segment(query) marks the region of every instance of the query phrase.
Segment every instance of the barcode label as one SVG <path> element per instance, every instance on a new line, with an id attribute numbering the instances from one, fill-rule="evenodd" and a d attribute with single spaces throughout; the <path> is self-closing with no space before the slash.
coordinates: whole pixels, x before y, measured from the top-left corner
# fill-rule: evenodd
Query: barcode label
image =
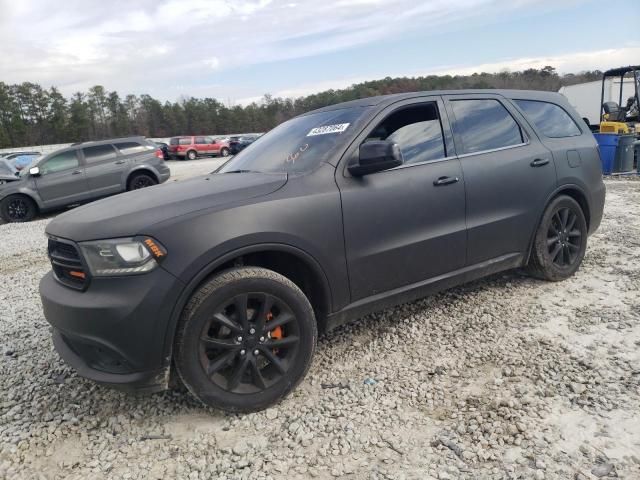
<path id="1" fill-rule="evenodd" d="M 345 131 L 351 123 L 344 123 L 342 124 L 337 124 L 318 127 L 311 129 L 307 135 L 308 136 L 313 136 L 320 135 L 337 133 L 341 133 Z"/>

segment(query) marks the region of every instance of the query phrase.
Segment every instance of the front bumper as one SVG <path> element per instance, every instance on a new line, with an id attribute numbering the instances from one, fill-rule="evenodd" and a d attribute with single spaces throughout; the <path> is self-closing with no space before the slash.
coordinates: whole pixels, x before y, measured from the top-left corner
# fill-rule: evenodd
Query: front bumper
<path id="1" fill-rule="evenodd" d="M 161 267 L 147 274 L 127 277 L 93 278 L 88 289 L 83 292 L 66 287 L 57 281 L 51 271 L 40 281 L 40 292 L 45 318 L 54 328 L 53 338 L 55 347 L 60 356 L 82 376 L 97 382 L 129 390 L 155 391 L 167 388 L 170 364 L 170 353 L 164 351 L 165 339 L 173 308 L 182 289 L 182 283 Z"/>

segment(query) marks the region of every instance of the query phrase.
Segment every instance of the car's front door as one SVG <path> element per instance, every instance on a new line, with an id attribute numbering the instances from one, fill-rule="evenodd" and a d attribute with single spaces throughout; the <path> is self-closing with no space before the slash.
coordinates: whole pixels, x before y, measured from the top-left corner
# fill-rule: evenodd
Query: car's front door
<path id="1" fill-rule="evenodd" d="M 351 177 L 346 169 L 337 168 L 336 179 L 341 192 L 346 252 L 350 280 L 352 301 L 416 283 L 462 268 L 465 263 L 466 238 L 465 215 L 465 188 L 459 160 L 449 153 L 452 146 L 451 135 L 440 97 L 424 97 L 418 100 L 410 100 L 389 107 L 379 115 L 370 127 L 361 134 L 346 155 L 347 160 L 358 153 L 359 144 L 371 140 L 385 140 L 397 143 L 403 153 L 404 164 L 397 168 L 360 177 Z"/>
<path id="2" fill-rule="evenodd" d="M 88 187 L 84 167 L 81 163 L 76 150 L 70 150 L 55 155 L 38 165 L 39 175 L 34 178 L 39 195 L 45 207 L 50 208 L 68 205 L 84 201 L 88 196 Z"/>
<path id="3" fill-rule="evenodd" d="M 498 95 L 451 95 L 445 97 L 449 116 L 451 120 L 455 143 L 465 179 L 467 206 L 466 222 L 468 231 L 467 258 L 468 266 L 505 256 L 525 254 L 547 200 L 556 186 L 556 172 L 551 152 L 542 144 L 517 110 L 508 100 Z"/>

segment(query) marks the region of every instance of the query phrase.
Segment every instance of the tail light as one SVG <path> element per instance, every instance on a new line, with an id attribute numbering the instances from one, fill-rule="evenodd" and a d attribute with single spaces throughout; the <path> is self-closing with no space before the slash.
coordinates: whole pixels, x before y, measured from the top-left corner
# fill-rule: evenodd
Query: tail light
<path id="1" fill-rule="evenodd" d="M 162 159 L 164 159 L 164 155 L 161 149 L 157 149 L 155 152 L 155 157 Z"/>

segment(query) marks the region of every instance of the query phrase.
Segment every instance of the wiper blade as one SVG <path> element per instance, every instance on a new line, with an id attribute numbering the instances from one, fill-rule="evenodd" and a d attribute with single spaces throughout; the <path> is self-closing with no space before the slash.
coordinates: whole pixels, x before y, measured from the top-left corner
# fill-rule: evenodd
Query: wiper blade
<path id="1" fill-rule="evenodd" d="M 237 169 L 239 170 L 235 170 L 223 172 L 222 173 L 260 173 L 260 172 L 252 170 L 242 169 Z"/>

